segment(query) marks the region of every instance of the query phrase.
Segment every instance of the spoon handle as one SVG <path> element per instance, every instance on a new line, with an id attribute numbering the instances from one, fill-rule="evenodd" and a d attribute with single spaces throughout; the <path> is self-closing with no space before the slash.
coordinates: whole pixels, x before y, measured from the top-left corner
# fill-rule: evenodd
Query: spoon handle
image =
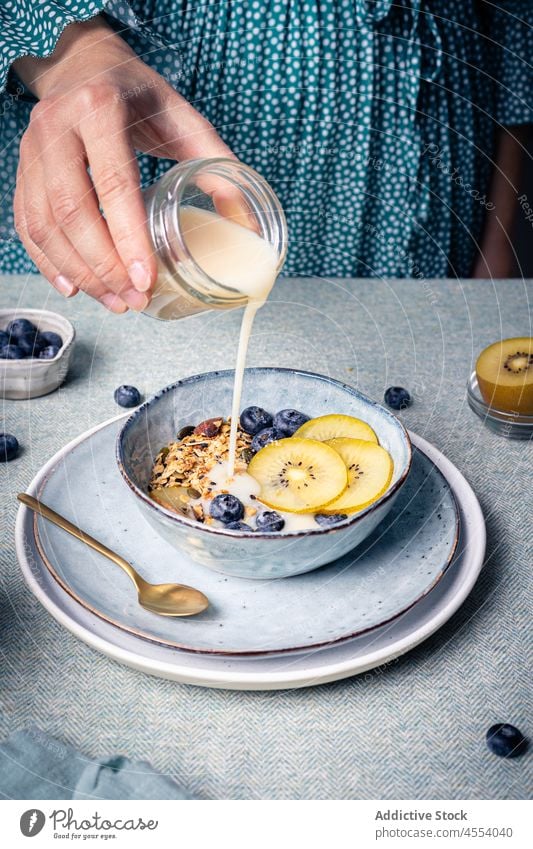
<path id="1" fill-rule="evenodd" d="M 83 531 L 78 527 L 39 500 L 25 493 L 19 493 L 17 497 L 19 501 L 32 510 L 72 535 L 112 561 L 126 572 L 135 584 L 136 582 L 136 576 L 133 569 L 129 563 L 98 540 Z"/>

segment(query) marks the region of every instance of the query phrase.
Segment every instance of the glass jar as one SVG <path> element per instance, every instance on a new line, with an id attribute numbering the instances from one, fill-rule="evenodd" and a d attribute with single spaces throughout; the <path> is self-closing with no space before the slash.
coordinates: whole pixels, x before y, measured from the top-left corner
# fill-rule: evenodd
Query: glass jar
<path id="1" fill-rule="evenodd" d="M 144 191 L 148 223 L 158 263 L 158 275 L 151 301 L 144 313 L 163 320 L 174 320 L 211 309 L 228 309 L 245 306 L 249 298 L 239 287 L 238 273 L 232 279 L 232 263 L 221 252 L 219 266 L 211 261 L 207 270 L 204 256 L 195 255 L 184 224 L 191 216 L 216 215 L 248 232 L 248 236 L 259 236 L 267 245 L 257 244 L 269 250 L 278 274 L 283 264 L 287 248 L 287 224 L 280 202 L 270 185 L 253 169 L 238 161 L 224 158 L 190 160 L 176 165 Z M 232 227 L 230 235 L 245 233 Z"/>

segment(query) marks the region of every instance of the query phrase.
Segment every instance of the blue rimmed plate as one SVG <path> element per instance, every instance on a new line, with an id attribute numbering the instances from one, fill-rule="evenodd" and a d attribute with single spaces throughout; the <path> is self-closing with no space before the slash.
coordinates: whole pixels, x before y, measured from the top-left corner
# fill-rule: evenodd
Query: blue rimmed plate
<path id="1" fill-rule="evenodd" d="M 294 578 L 260 582 L 223 576 L 192 562 L 162 540 L 138 512 L 132 500 L 125 497 L 123 482 L 113 461 L 116 434 L 120 423 L 115 420 L 79 438 L 55 457 L 33 483 L 32 489 L 48 504 L 125 557 L 151 582 L 178 581 L 198 587 L 211 599 L 210 609 L 200 616 L 187 620 L 160 618 L 140 608 L 129 580 L 118 568 L 40 517 L 33 517 L 33 542 L 42 561 L 61 587 L 85 609 L 116 628 L 150 642 L 194 652 L 221 655 L 256 655 L 301 651 L 332 646 L 392 622 L 428 594 L 439 581 L 452 560 L 459 532 L 458 511 L 453 493 L 445 478 L 423 451 L 415 449 L 412 471 L 388 517 L 360 548 L 326 567 Z"/>

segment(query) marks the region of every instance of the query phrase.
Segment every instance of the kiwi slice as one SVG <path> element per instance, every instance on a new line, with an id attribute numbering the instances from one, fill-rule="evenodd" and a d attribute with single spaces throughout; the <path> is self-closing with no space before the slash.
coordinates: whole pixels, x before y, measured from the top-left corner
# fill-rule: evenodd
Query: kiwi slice
<path id="1" fill-rule="evenodd" d="M 378 444 L 378 439 L 372 428 L 365 422 L 357 418 L 340 414 L 329 414 L 306 421 L 296 432 L 295 436 L 317 440 L 323 442 L 336 438 L 344 437 L 367 440 Z"/>
<path id="2" fill-rule="evenodd" d="M 479 388 L 483 398 L 488 405 L 498 409 L 526 414 L 533 414 L 533 337 L 519 337 L 499 341 L 486 348 L 480 355 L 476 364 L 476 371 Z"/>
<path id="3" fill-rule="evenodd" d="M 294 513 L 315 512 L 317 508 L 337 498 L 347 486 L 348 476 L 345 464 L 338 452 L 324 443 L 316 440 L 298 438 L 293 436 L 270 443 L 258 452 L 250 462 L 247 471 L 261 486 L 261 491 L 258 497 L 261 502 L 272 508 Z"/>
<path id="4" fill-rule="evenodd" d="M 327 445 L 336 451 L 345 463 L 348 474 L 348 485 L 345 491 L 332 502 L 320 508 L 320 512 L 328 514 L 343 513 L 354 513 L 361 510 L 374 502 L 387 490 L 393 473 L 393 462 L 391 457 L 385 449 L 375 443 L 365 440 L 346 438 L 337 438 L 329 441 Z"/>
<path id="5" fill-rule="evenodd" d="M 150 498 L 163 507 L 177 513 L 184 514 L 186 506 L 190 500 L 186 488 L 179 486 L 170 486 L 149 491 Z"/>

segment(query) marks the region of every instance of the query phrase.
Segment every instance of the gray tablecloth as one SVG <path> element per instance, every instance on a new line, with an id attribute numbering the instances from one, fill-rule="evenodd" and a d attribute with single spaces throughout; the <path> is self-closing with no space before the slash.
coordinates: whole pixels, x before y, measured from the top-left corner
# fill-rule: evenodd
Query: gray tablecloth
<path id="1" fill-rule="evenodd" d="M 225 692 L 188 687 L 136 673 L 93 651 L 59 626 L 26 589 L 17 566 L 13 542 L 16 495 L 54 452 L 79 433 L 117 413 L 112 390 L 121 383 L 134 383 L 146 395 L 179 378 L 202 371 L 234 366 L 239 313 L 214 313 L 166 325 L 135 314 L 115 318 L 82 294 L 67 303 L 40 279 L 5 278 L 1 280 L 1 306 L 21 305 L 56 309 L 75 322 L 78 334 L 75 363 L 64 387 L 53 395 L 28 402 L 3 402 L 3 429 L 17 435 L 23 448 L 20 458 L 0 469 L 2 525 L 0 588 L 0 648 L 2 652 L 0 737 L 33 723 L 96 758 L 114 752 L 151 761 L 157 769 L 172 774 L 194 795 L 209 798 L 397 798 L 525 798 L 532 787 L 532 754 L 508 763 L 490 754 L 483 743 L 487 727 L 497 721 L 511 721 L 531 737 L 531 570 L 533 558 L 533 524 L 531 520 L 531 444 L 509 441 L 491 434 L 466 405 L 465 383 L 478 351 L 501 336 L 532 335 L 530 305 L 533 287 L 523 282 L 317 281 L 281 281 L 257 320 L 248 364 L 300 367 L 347 380 L 378 399 L 389 384 L 404 384 L 414 395 L 414 405 L 402 414 L 403 422 L 443 450 L 472 483 L 487 519 L 489 549 L 486 566 L 471 596 L 449 623 L 422 645 L 379 673 L 312 689 L 266 693 Z"/>

